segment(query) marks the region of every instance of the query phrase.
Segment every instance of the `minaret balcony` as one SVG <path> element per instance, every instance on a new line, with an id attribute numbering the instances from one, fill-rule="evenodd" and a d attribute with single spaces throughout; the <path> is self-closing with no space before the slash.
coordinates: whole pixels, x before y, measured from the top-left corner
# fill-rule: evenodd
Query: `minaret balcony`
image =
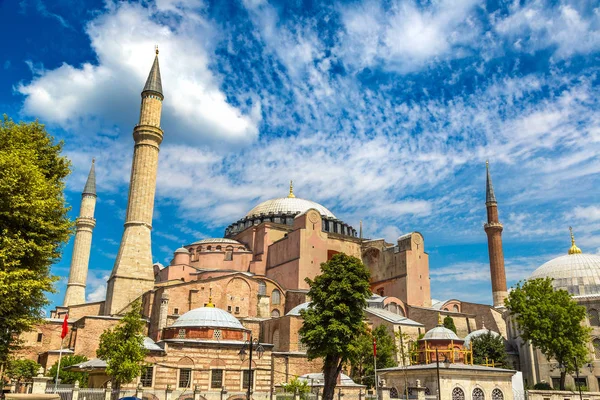
<path id="1" fill-rule="evenodd" d="M 484 224 L 484 228 L 485 230 L 490 229 L 497 229 L 501 230 L 503 229 L 503 225 L 501 223 L 497 222 L 489 222 Z"/>

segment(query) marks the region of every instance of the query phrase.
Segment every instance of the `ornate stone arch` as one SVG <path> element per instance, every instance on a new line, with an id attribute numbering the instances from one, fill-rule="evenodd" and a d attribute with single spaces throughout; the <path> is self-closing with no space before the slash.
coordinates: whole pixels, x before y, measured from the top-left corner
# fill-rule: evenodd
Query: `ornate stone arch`
<path id="1" fill-rule="evenodd" d="M 457 386 L 452 389 L 452 400 L 465 400 L 465 394 L 464 390 L 460 387 Z"/>
<path id="2" fill-rule="evenodd" d="M 481 387 L 477 386 L 472 391 L 472 400 L 485 400 L 485 393 L 483 389 Z"/>
<path id="3" fill-rule="evenodd" d="M 180 366 L 193 368 L 194 366 L 194 362 L 190 357 L 184 356 L 178 361 L 177 365 Z"/>

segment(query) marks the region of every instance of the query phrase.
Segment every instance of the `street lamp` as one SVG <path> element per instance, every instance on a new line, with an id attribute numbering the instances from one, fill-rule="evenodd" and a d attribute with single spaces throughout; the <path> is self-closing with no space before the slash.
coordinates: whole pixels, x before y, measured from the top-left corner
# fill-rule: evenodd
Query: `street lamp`
<path id="1" fill-rule="evenodd" d="M 246 352 L 245 347 L 248 346 L 249 350 L 248 384 L 247 395 L 247 400 L 251 399 L 252 388 L 253 384 L 253 376 L 252 365 L 253 351 L 256 351 L 259 359 L 261 359 L 264 352 L 264 347 L 260 344 L 258 339 L 253 339 L 252 333 L 250 335 L 250 340 L 245 342 L 242 347 L 238 354 L 242 362 L 244 362 L 246 357 Z"/>

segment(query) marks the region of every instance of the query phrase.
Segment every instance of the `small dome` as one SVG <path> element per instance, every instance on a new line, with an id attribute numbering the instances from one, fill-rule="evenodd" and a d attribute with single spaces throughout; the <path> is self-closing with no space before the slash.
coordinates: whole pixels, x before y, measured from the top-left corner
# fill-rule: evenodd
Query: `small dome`
<path id="1" fill-rule="evenodd" d="M 425 333 L 423 340 L 453 340 L 460 341 L 461 339 L 451 330 L 439 325 Z"/>
<path id="2" fill-rule="evenodd" d="M 483 328 L 472 332 L 467 335 L 464 340 L 463 344 L 465 348 L 468 348 L 472 339 L 476 338 L 476 337 L 490 333 L 494 336 L 496 337 L 500 336 L 500 334 L 496 332 L 486 329 L 484 325 Z"/>
<path id="3" fill-rule="evenodd" d="M 181 253 L 186 254 L 190 254 L 189 250 L 185 249 L 187 248 L 181 247 L 176 250 L 175 249 L 175 254 Z"/>
<path id="4" fill-rule="evenodd" d="M 310 304 L 310 302 L 307 302 L 300 304 L 291 309 L 286 315 L 287 316 L 300 316 L 300 312 L 308 308 Z"/>
<path id="5" fill-rule="evenodd" d="M 600 294 L 600 256 L 590 254 L 574 253 L 555 258 L 547 262 L 535 270 L 528 279 L 544 278 L 548 277 L 553 279 L 552 285 L 556 289 L 563 289 L 574 295 L 583 295 Z"/>
<path id="6" fill-rule="evenodd" d="M 201 307 L 189 311 L 180 316 L 170 327 L 200 327 L 223 328 L 245 330 L 247 330 L 236 318 L 229 313 L 221 309 L 214 307 Z"/>
<path id="7" fill-rule="evenodd" d="M 312 208 L 316 209 L 322 216 L 328 217 L 334 219 L 336 218 L 334 214 L 322 205 L 312 201 L 294 197 L 284 197 L 282 198 L 278 198 L 265 201 L 256 206 L 246 214 L 246 218 L 269 214 L 270 213 L 276 214 L 293 213 L 303 213 Z"/>

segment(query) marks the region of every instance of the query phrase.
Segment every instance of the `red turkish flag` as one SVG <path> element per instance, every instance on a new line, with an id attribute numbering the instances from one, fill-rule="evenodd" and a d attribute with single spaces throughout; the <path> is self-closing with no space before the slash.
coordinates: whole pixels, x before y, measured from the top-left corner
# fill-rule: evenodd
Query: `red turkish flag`
<path id="1" fill-rule="evenodd" d="M 375 358 L 377 354 L 377 345 L 376 338 L 373 338 L 373 351 Z"/>
<path id="2" fill-rule="evenodd" d="M 64 339 L 68 333 L 68 314 L 65 314 L 64 320 L 62 326 L 61 339 Z"/>

